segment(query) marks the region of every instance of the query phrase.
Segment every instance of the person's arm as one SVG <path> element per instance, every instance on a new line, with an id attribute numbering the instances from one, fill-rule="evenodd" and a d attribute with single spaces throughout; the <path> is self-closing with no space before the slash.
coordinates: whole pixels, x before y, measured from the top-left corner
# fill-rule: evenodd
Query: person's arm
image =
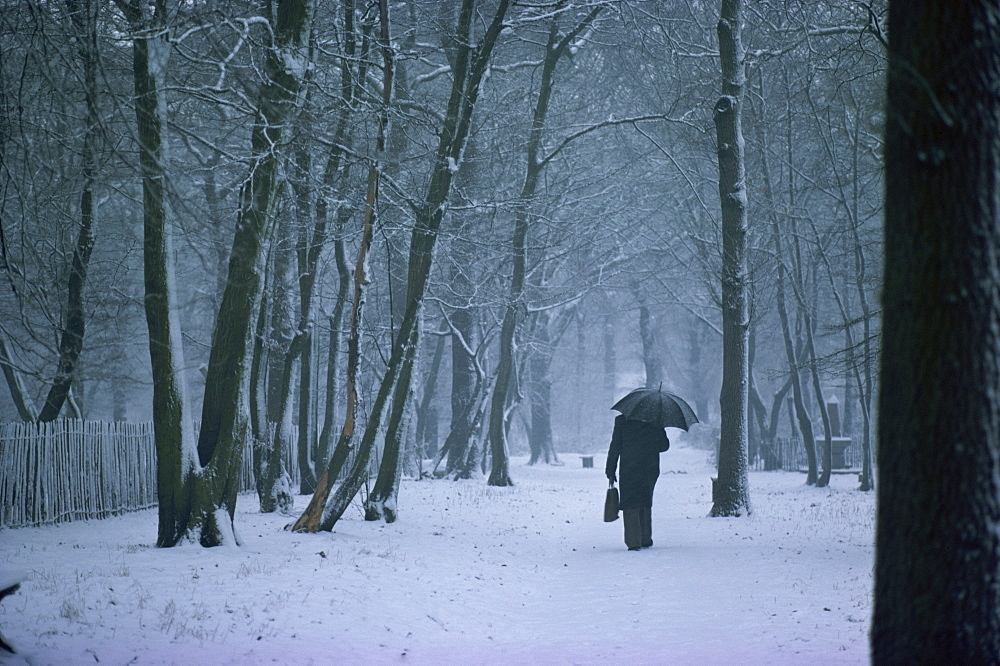
<path id="1" fill-rule="evenodd" d="M 669 439 L 663 429 L 658 429 L 659 431 L 657 451 L 662 452 L 669 450 L 670 444 Z"/>
<path id="2" fill-rule="evenodd" d="M 619 421 L 616 419 L 608 454 L 606 466 L 606 477 L 611 481 L 616 480 L 616 471 L 618 466 L 618 462 L 621 451 L 621 435 L 619 427 Z"/>

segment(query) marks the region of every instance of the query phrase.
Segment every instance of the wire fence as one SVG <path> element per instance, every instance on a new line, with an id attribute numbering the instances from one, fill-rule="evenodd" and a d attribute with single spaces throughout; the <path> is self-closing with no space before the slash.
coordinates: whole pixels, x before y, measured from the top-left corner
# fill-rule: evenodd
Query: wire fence
<path id="1" fill-rule="evenodd" d="M 152 423 L 107 422 L 62 419 L 44 423 L 0 423 L 0 527 L 25 527 L 76 520 L 98 519 L 157 506 L 155 442 Z M 253 491 L 256 487 L 252 450 L 249 443 L 243 454 L 239 492 Z M 299 471 L 295 461 L 296 428 L 283 454 L 285 465 L 293 484 L 299 484 Z"/>

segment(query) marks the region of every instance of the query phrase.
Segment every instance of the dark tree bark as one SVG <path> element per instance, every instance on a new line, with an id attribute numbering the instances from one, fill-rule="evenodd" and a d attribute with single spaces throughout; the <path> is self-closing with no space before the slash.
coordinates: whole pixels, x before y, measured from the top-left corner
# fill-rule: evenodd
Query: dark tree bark
<path id="1" fill-rule="evenodd" d="M 718 30 L 722 74 L 722 95 L 715 104 L 714 113 L 718 145 L 719 189 L 721 199 L 723 252 L 722 257 L 723 374 L 720 398 L 721 423 L 717 481 L 713 485 L 712 516 L 741 516 L 751 513 L 748 478 L 748 330 L 749 324 L 747 254 L 747 200 L 741 115 L 743 102 L 744 70 L 744 51 L 741 38 L 742 0 L 723 0 Z"/>
<path id="2" fill-rule="evenodd" d="M 428 455 L 435 455 L 438 447 L 437 440 L 437 411 L 433 405 L 438 378 L 443 360 L 447 341 L 446 335 L 440 334 L 435 344 L 433 356 L 424 381 L 424 386 L 416 416 L 415 438 L 419 456 L 421 460 Z"/>
<path id="3" fill-rule="evenodd" d="M 885 148 L 886 172 L 884 307 L 878 436 L 879 477 L 874 607 L 871 635 L 872 662 L 878 664 L 952 663 L 994 664 L 1000 654 L 1000 425 L 1000 284 L 997 258 L 1000 253 L 1000 63 L 1000 4 L 995 0 L 944 3 L 931 0 L 890 1 L 890 38 Z"/>
<path id="4" fill-rule="evenodd" d="M 560 33 L 558 15 L 552 20 L 543 60 L 539 86 L 526 148 L 526 169 L 519 200 L 514 215 L 514 231 L 512 241 L 512 276 L 500 332 L 500 349 L 494 393 L 491 400 L 488 434 L 492 465 L 488 481 L 491 486 L 510 486 L 514 484 L 509 472 L 509 459 L 507 442 L 508 416 L 512 401 L 510 392 L 516 386 L 517 378 L 516 342 L 518 329 L 526 314 L 524 295 L 526 272 L 526 242 L 532 218 L 532 208 L 540 176 L 548 161 L 541 156 L 544 148 L 542 144 L 548 110 L 554 86 L 555 68 L 575 38 L 594 20 L 601 8 L 597 6 L 576 26 L 566 34 Z"/>
<path id="5" fill-rule="evenodd" d="M 241 205 L 228 272 L 210 352 L 200 436 L 197 449 L 186 425 L 180 335 L 173 299 L 172 264 L 164 193 L 163 152 L 164 106 L 160 78 L 166 68 L 168 51 L 165 0 L 160 0 L 152 6 L 141 0 L 116 0 L 136 34 L 133 40 L 135 93 L 144 201 L 145 302 L 154 382 L 154 427 L 157 450 L 160 524 L 157 545 L 172 546 L 187 538 L 207 547 L 236 542 L 233 520 L 243 449 L 248 433 L 250 364 L 262 287 L 262 268 L 273 225 L 273 207 L 276 196 L 277 148 L 300 85 L 295 64 L 301 61 L 311 21 L 311 0 L 279 0 L 276 7 L 273 40 L 264 61 L 266 80 L 259 93 L 258 112 L 251 139 L 254 158 L 241 195 Z"/>
<path id="6" fill-rule="evenodd" d="M 448 456 L 444 475 L 472 473 L 467 463 L 473 441 L 475 416 L 485 382 L 475 356 L 475 322 L 471 308 L 459 308 L 450 315 L 452 380 L 451 405 L 452 416 L 449 433 L 438 455 L 439 460 L 444 453 Z M 469 280 L 457 270 L 454 275 L 462 280 L 455 286 L 461 294 L 461 285 Z"/>
<path id="7" fill-rule="evenodd" d="M 97 45 L 97 17 L 101 4 L 92 0 L 67 0 L 66 4 L 77 34 L 77 50 L 82 64 L 84 83 L 85 123 L 81 151 L 81 173 L 83 181 L 80 199 L 80 225 L 72 257 L 68 280 L 68 294 L 65 319 L 60 339 L 56 374 L 38 417 L 39 422 L 48 422 L 56 419 L 68 397 L 77 371 L 84 343 L 86 320 L 84 296 L 90 259 L 95 241 L 95 215 L 94 190 L 97 171 L 97 141 L 100 129 L 97 101 L 97 72 L 99 67 Z"/>
<path id="8" fill-rule="evenodd" d="M 197 471 L 193 435 L 189 423 L 185 385 L 179 370 L 183 365 L 181 333 L 176 316 L 176 298 L 172 276 L 172 247 L 165 192 L 163 129 L 165 119 L 161 76 L 165 68 L 170 48 L 165 38 L 164 26 L 166 9 L 162 2 L 152 8 L 139 0 L 118 0 L 118 6 L 128 19 L 132 29 L 143 36 L 133 38 L 133 73 L 140 169 L 143 195 L 144 261 L 144 302 L 148 333 L 153 385 L 153 420 L 157 465 L 158 525 L 157 547 L 170 547 L 180 542 L 187 530 L 191 510 L 193 485 Z"/>

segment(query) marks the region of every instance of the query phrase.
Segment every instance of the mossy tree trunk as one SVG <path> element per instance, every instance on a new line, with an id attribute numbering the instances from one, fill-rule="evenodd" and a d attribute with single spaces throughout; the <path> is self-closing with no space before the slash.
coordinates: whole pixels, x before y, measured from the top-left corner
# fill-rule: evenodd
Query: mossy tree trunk
<path id="1" fill-rule="evenodd" d="M 249 175 L 242 189 L 236 233 L 210 352 L 200 436 L 196 447 L 187 425 L 185 392 L 180 373 L 183 363 L 174 292 L 163 166 L 165 106 L 161 81 L 169 53 L 168 6 L 166 0 L 151 4 L 138 0 L 116 0 L 135 33 L 133 44 L 136 107 L 144 199 L 144 245 L 146 308 L 154 382 L 154 424 L 157 452 L 160 523 L 157 544 L 168 547 L 187 539 L 209 546 L 238 542 L 233 523 L 241 462 L 248 433 L 250 365 L 263 285 L 263 266 L 273 227 L 273 209 L 277 191 L 278 154 L 285 126 L 298 95 L 300 72 L 305 70 L 305 46 L 311 23 L 312 0 L 279 0 L 276 5 L 273 38 L 264 62 L 266 82 L 261 86 L 251 141 L 253 157 Z"/>

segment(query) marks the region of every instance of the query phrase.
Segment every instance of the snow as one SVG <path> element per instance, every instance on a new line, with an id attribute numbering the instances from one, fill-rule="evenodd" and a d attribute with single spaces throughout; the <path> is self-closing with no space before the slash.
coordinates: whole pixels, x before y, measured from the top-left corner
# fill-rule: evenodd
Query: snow
<path id="1" fill-rule="evenodd" d="M 528 466 L 522 457 L 512 461 L 513 488 L 491 488 L 483 481 L 402 481 L 397 523 L 364 522 L 359 504 L 351 508 L 332 533 L 305 535 L 282 531 L 288 517 L 259 514 L 253 494 L 240 496 L 237 521 L 243 547 L 155 549 L 156 510 L 148 510 L 106 520 L 0 532 L 0 570 L 24 572 L 22 590 L 0 603 L 0 630 L 32 664 L 109 663 L 195 663 L 508 664 L 513 663 L 868 664 L 867 631 L 872 601 L 874 495 L 856 491 L 856 475 L 835 475 L 830 489 L 806 487 L 802 473 L 751 472 L 752 518 L 708 518 L 711 469 L 704 452 L 676 444 L 663 455 L 653 511 L 654 547 L 633 553 L 624 549 L 621 522 L 603 523 L 603 455 L 595 456 L 595 468 L 582 468 L 578 454 L 561 454 L 564 466 Z M 300 511 L 309 497 L 295 498 Z"/>

